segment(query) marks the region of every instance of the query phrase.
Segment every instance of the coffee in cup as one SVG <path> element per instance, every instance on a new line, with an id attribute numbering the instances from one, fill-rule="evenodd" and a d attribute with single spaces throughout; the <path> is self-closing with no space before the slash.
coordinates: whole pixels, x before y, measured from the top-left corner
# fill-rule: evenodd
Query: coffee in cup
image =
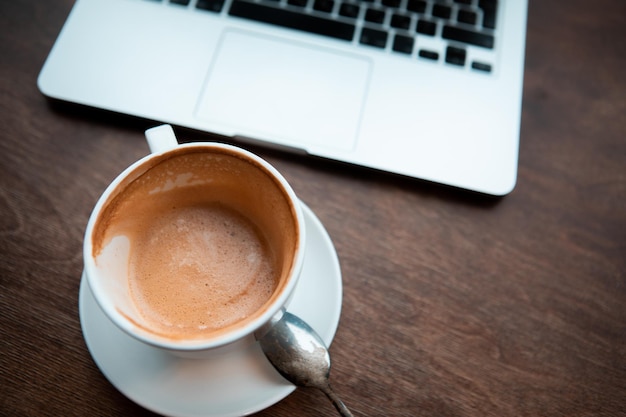
<path id="1" fill-rule="evenodd" d="M 113 321 L 129 333 L 149 343 L 175 350 L 182 349 L 202 350 L 226 344 L 251 334 L 285 306 L 295 286 L 303 261 L 304 223 L 297 198 L 283 177 L 265 161 L 246 151 L 232 146 L 212 143 L 178 145 L 138 161 L 118 177 L 105 192 L 96 206 L 88 224 L 85 242 L 85 263 L 89 283 L 99 304 Z"/>

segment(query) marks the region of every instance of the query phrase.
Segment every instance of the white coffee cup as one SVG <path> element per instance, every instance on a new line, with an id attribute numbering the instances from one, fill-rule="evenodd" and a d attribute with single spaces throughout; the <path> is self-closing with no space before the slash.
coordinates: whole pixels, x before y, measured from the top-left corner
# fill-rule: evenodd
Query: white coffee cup
<path id="1" fill-rule="evenodd" d="M 129 166 L 107 187 L 94 208 L 86 228 L 83 250 L 86 278 L 97 303 L 112 322 L 126 333 L 147 344 L 187 357 L 203 357 L 240 343 L 254 341 L 253 333 L 286 308 L 297 284 L 303 264 L 305 249 L 305 223 L 300 203 L 293 190 L 281 174 L 263 159 L 243 149 L 230 145 L 208 142 L 179 145 L 170 126 L 164 125 L 145 131 L 152 153 Z M 231 210 L 244 225 L 252 224 L 254 233 L 241 229 L 221 229 L 222 219 L 209 232 L 201 230 L 210 217 L 169 217 L 191 212 L 209 216 L 223 211 L 230 216 Z M 211 245 L 219 241 L 220 253 L 207 260 L 204 255 L 214 250 L 210 245 L 206 251 L 188 246 L 196 232 L 201 233 L 199 243 Z M 251 294 L 263 294 L 259 270 L 272 272 L 274 285 L 266 300 Z M 234 313 L 227 324 L 210 322 L 220 309 Z M 215 236 L 237 236 L 240 240 L 255 244 L 225 243 L 221 240 L 211 240 Z M 244 286 L 231 293 L 225 289 L 239 278 Z M 258 303 L 244 308 L 236 304 L 245 297 Z M 205 276 L 215 277 L 215 282 L 207 278 L 204 286 L 189 277 L 201 277 L 205 283 Z M 214 305 L 202 305 L 205 300 L 214 299 Z M 239 272 L 226 280 L 231 270 Z M 178 293 L 177 285 L 186 290 Z M 256 253 L 249 248 L 261 248 Z M 227 261 L 233 266 L 222 266 Z"/>

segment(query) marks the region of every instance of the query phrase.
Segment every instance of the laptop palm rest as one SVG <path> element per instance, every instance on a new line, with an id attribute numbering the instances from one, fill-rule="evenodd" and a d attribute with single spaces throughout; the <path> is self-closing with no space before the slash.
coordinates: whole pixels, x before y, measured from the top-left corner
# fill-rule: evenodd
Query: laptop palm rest
<path id="1" fill-rule="evenodd" d="M 354 148 L 365 102 L 372 63 L 363 57 L 339 55 L 331 50 L 240 31 L 226 31 L 223 35 L 211 66 L 196 108 L 196 117 L 219 127 L 224 131 L 232 131 L 233 135 L 262 140 L 270 139 L 283 145 L 309 150 L 321 147 L 348 151 Z"/>

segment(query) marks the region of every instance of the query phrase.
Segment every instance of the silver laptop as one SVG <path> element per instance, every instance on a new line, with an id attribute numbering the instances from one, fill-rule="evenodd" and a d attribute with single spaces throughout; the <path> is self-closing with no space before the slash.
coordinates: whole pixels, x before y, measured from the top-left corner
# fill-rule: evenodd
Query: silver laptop
<path id="1" fill-rule="evenodd" d="M 97 0 L 77 0 L 38 77 L 39 89 L 49 97 L 232 137 L 234 141 L 250 142 L 350 163 L 494 195 L 510 193 L 516 182 L 520 123 L 527 6 L 526 0 Z"/>

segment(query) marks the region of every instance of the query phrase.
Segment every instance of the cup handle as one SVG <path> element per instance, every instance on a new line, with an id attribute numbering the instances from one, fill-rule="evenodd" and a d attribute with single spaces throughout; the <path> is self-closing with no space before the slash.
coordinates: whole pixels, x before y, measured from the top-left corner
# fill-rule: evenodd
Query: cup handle
<path id="1" fill-rule="evenodd" d="M 178 142 L 174 133 L 172 126 L 167 124 L 151 128 L 145 131 L 145 134 L 151 153 L 158 153 L 172 149 L 178 145 Z"/>

